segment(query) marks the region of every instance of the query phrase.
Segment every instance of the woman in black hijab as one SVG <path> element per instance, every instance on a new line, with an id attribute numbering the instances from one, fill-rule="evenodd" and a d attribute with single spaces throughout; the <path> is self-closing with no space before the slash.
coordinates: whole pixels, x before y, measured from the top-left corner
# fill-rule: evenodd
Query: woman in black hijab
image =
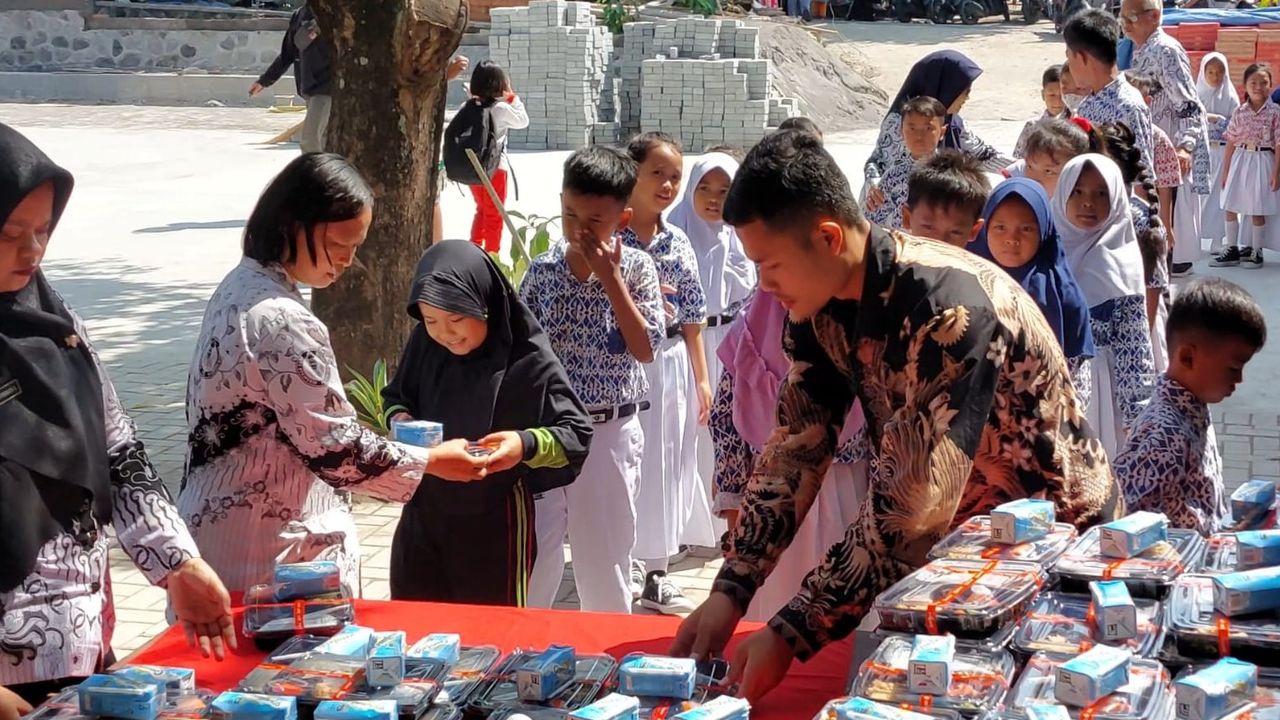
<path id="1" fill-rule="evenodd" d="M 88 341 L 80 322 L 39 270 L 45 249 L 71 194 L 74 179 L 15 129 L 0 124 L 0 368 L 0 686 L 0 719 L 11 718 L 29 704 L 114 662 L 109 644 L 114 615 L 107 573 L 108 525 L 149 580 L 168 589 L 171 605 L 192 640 L 198 637 L 203 650 L 222 657 L 224 642 L 234 647 L 228 595 L 221 582 L 201 559 Z"/>
<path id="2" fill-rule="evenodd" d="M 395 377 L 382 393 L 388 407 L 400 405 L 411 418 L 441 422 L 445 440 L 460 438 L 475 441 L 490 451 L 487 477 L 468 483 L 449 482 L 427 475 L 404 510 L 392 547 L 390 584 L 393 599 L 525 606 L 528 580 L 536 554 L 533 494 L 573 483 L 586 457 L 592 432 L 589 418 L 539 324 L 486 253 L 468 241 L 442 241 L 428 249 L 418 265 L 407 312 L 418 321 L 404 350 Z"/>

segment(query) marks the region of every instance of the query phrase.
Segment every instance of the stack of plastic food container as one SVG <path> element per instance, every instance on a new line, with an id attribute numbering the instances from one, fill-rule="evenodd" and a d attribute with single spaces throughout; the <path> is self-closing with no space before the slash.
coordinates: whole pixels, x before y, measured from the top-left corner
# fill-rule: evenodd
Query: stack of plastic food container
<path id="1" fill-rule="evenodd" d="M 1172 665 L 1180 665 L 1199 660 L 1229 656 L 1266 666 L 1280 665 L 1280 616 L 1273 612 L 1235 617 L 1227 617 L 1215 611 L 1213 576 L 1199 574 L 1187 574 L 1177 579 L 1166 602 L 1166 643 L 1160 657 Z"/>
<path id="2" fill-rule="evenodd" d="M 1097 637 L 1090 596 L 1046 592 L 1041 594 L 1018 626 L 1012 640 L 1012 649 L 1024 659 L 1038 652 L 1069 654 L 1080 653 L 1101 642 Z M 1104 643 L 1122 647 L 1143 658 L 1155 658 L 1161 647 L 1164 635 L 1162 606 L 1160 601 L 1148 599 L 1134 599 L 1137 618 L 1137 636 L 1123 641 Z"/>
<path id="3" fill-rule="evenodd" d="M 1074 720 L 1175 720 L 1175 704 L 1168 671 L 1157 660 L 1133 659 L 1129 666 L 1129 680 L 1115 692 L 1084 708 L 1064 706 Z M 1071 655 L 1037 653 L 1030 658 L 1017 682 L 1008 695 L 1001 717 L 1027 720 L 1026 707 L 1040 705 L 1061 705 L 1056 698 L 1055 687 L 1058 667 L 1071 659 Z"/>
<path id="4" fill-rule="evenodd" d="M 951 681 L 946 694 L 932 695 L 912 692 L 907 671 L 913 643 L 910 638 L 892 637 L 886 639 L 862 666 L 850 690 L 851 695 L 939 716 L 954 713 L 965 718 L 976 718 L 991 708 L 999 707 L 1004 700 L 1016 672 L 1016 664 L 1012 655 L 1006 651 L 987 652 L 957 645 L 950 669 Z"/>
<path id="5" fill-rule="evenodd" d="M 1047 570 L 1079 537 L 1073 525 L 1056 522 L 1046 536 L 1018 544 L 1004 544 L 993 539 L 991 518 L 985 514 L 969 518 L 936 545 L 928 555 L 928 559 L 1009 560 L 1037 563 Z"/>
<path id="6" fill-rule="evenodd" d="M 278 565 L 272 583 L 254 586 L 246 590 L 243 626 L 245 635 L 260 644 L 268 644 L 297 635 L 332 635 L 356 619 L 351 592 L 341 581 L 338 564 L 330 561 L 317 561 L 308 563 Z"/>
<path id="7" fill-rule="evenodd" d="M 1101 545 L 1101 528 L 1096 526 L 1086 531 L 1075 544 L 1058 559 L 1053 570 L 1063 592 L 1088 593 L 1088 583 L 1101 580 L 1122 580 L 1135 597 L 1162 599 L 1169 593 L 1175 579 L 1184 572 L 1198 569 L 1207 541 L 1193 530 L 1171 529 L 1167 531 L 1168 539 L 1131 558 L 1123 559 L 1103 556 Z"/>

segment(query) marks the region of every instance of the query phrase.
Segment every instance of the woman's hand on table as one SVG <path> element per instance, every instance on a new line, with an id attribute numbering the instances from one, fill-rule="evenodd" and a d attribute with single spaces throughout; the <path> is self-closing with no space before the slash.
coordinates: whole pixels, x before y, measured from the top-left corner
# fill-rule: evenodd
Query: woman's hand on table
<path id="1" fill-rule="evenodd" d="M 493 450 L 484 458 L 488 463 L 487 468 L 490 473 L 500 472 L 511 469 L 523 461 L 525 449 L 523 441 L 519 433 L 512 431 L 503 431 L 488 435 L 477 442 Z"/>
<path id="2" fill-rule="evenodd" d="M 33 707 L 27 702 L 19 696 L 7 688 L 0 686 L 0 720 L 15 720 L 33 711 Z"/>
<path id="3" fill-rule="evenodd" d="M 203 656 L 207 658 L 211 655 L 221 662 L 225 657 L 227 648 L 235 649 L 237 645 L 236 636 L 232 620 L 230 597 L 224 585 L 209 565 L 197 557 L 185 562 L 167 576 L 169 601 L 178 622 L 183 628 L 189 644 L 193 647 L 198 646 Z"/>
<path id="4" fill-rule="evenodd" d="M 720 656 L 736 628 L 743 615 L 729 596 L 723 592 L 713 591 L 703 603 L 680 624 L 670 655 L 678 657 L 691 657 L 697 660 L 708 660 Z"/>
<path id="5" fill-rule="evenodd" d="M 780 684 L 785 677 L 794 660 L 794 651 L 778 632 L 768 626 L 753 633 L 736 648 L 726 683 L 730 686 L 737 684 L 739 688 L 739 696 L 754 704 Z"/>
<path id="6" fill-rule="evenodd" d="M 461 439 L 456 439 L 443 442 L 429 450 L 428 463 L 426 469 L 427 473 L 447 481 L 466 482 L 482 479 L 489 473 L 488 458 L 473 456 L 468 450 L 468 441 Z"/>

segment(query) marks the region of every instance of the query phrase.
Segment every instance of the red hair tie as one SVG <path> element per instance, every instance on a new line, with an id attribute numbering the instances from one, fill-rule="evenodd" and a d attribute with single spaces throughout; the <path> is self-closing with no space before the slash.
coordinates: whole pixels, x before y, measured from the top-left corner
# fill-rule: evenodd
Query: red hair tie
<path id="1" fill-rule="evenodd" d="M 1093 124 L 1086 118 L 1079 116 L 1075 116 L 1070 119 L 1071 122 L 1087 133 L 1093 133 Z"/>

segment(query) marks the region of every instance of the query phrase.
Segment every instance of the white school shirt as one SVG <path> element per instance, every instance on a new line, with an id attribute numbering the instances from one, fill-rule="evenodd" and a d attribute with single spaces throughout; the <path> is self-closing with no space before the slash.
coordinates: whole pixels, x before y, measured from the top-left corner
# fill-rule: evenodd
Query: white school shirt
<path id="1" fill-rule="evenodd" d="M 499 99 L 489 108 L 494 127 L 498 146 L 500 151 L 505 151 L 506 144 L 509 131 L 523 129 L 529 127 L 529 118 L 524 105 L 520 98 L 513 94 L 509 102 L 504 99 Z"/>

